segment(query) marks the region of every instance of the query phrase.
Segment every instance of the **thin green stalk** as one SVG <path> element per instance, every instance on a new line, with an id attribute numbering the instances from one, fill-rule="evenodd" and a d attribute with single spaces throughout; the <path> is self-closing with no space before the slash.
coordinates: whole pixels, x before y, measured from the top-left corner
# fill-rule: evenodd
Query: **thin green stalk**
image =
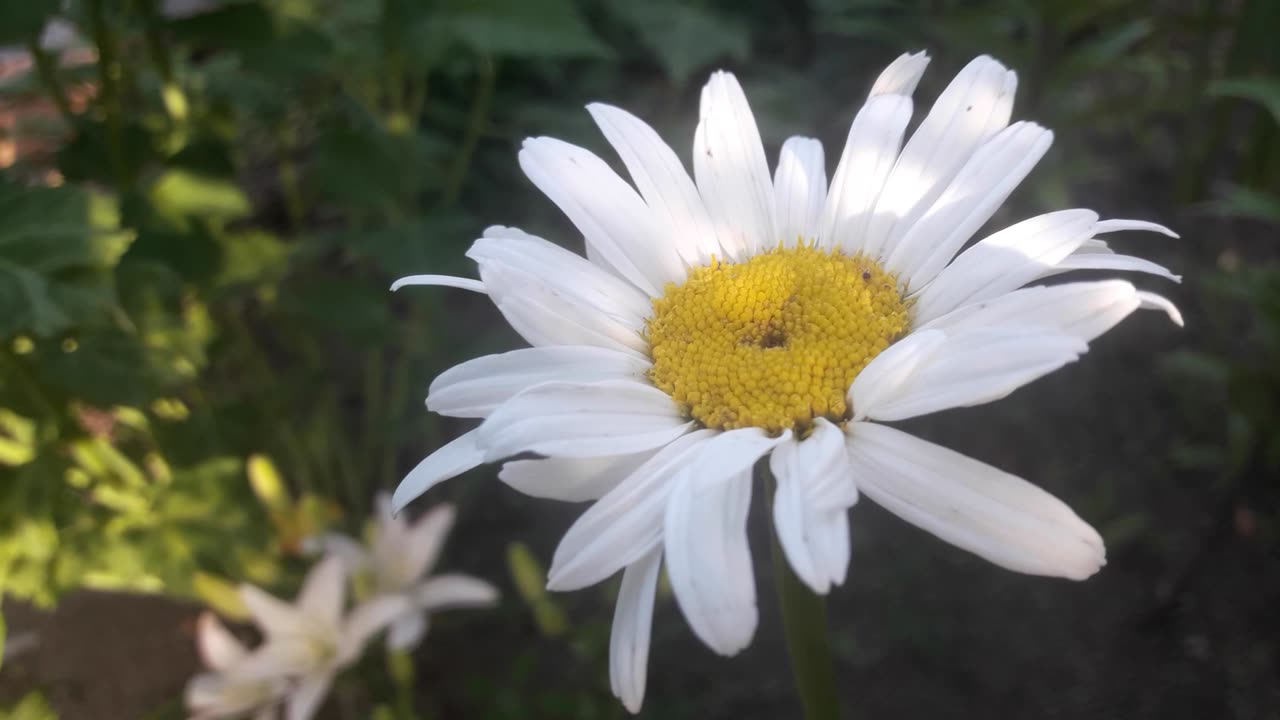
<path id="1" fill-rule="evenodd" d="M 98 51 L 99 97 L 106 119 L 108 138 L 108 152 L 118 187 L 121 191 L 129 185 L 129 179 L 124 162 L 123 133 L 119 81 L 121 70 L 116 53 L 116 38 L 107 21 L 104 0 L 89 0 L 91 34 Z"/>
<path id="2" fill-rule="evenodd" d="M 777 593 L 787 646 L 797 690 L 803 706 L 805 720 L 839 720 L 840 714 L 831 648 L 828 642 L 825 599 L 815 593 L 796 576 L 785 557 L 775 530 L 771 535 L 771 550 L 775 589 Z M 766 462 L 757 465 L 756 473 L 763 478 L 766 492 L 771 502 L 775 491 L 775 482 Z"/>
<path id="3" fill-rule="evenodd" d="M 471 159 L 487 121 L 494 94 L 496 79 L 496 69 L 494 61 L 487 56 L 480 56 L 478 63 L 475 95 L 458 154 L 448 175 L 440 201 L 441 208 L 452 205 L 458 198 L 471 163 Z"/>
<path id="4" fill-rule="evenodd" d="M 33 40 L 28 43 L 28 49 L 33 59 L 39 78 L 47 93 L 55 104 L 63 118 L 69 125 L 73 125 L 75 118 L 61 82 L 58 76 L 56 64 L 51 56 L 39 44 L 38 40 Z"/>
<path id="5" fill-rule="evenodd" d="M 278 151 L 278 177 L 282 196 L 290 228 L 295 233 L 301 231 L 306 212 L 298 169 L 294 159 L 297 143 L 296 132 L 286 117 L 277 131 Z"/>

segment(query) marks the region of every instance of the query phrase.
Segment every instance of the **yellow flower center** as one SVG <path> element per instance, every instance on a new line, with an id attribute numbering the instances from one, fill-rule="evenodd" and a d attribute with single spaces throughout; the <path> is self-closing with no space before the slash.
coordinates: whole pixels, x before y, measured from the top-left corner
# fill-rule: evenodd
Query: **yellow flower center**
<path id="1" fill-rule="evenodd" d="M 654 313 L 645 326 L 653 362 L 649 379 L 678 402 L 688 415 L 711 429 L 758 427 L 774 433 L 788 428 L 804 433 L 818 416 L 839 422 L 848 418 L 846 393 L 851 382 L 870 360 L 903 335 L 909 326 L 908 305 L 900 294 L 895 277 L 870 259 L 802 246 L 769 250 L 737 265 L 718 261 L 692 270 L 683 285 L 668 284 L 663 295 L 653 301 Z"/>

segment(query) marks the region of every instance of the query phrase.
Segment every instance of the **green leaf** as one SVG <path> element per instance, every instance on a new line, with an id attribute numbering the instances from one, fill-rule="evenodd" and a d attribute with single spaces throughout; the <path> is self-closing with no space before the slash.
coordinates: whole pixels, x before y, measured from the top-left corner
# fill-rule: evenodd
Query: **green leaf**
<path id="1" fill-rule="evenodd" d="M 22 332 L 30 332 L 41 337 L 51 336 L 70 328 L 78 318 L 98 317 L 110 300 L 102 284 L 107 280 L 106 269 L 116 261 L 129 239 L 114 228 L 115 215 L 106 208 L 95 208 L 94 196 L 75 188 L 25 188 L 0 179 L 0 255 L 0 339 Z"/>
<path id="2" fill-rule="evenodd" d="M 240 187 L 230 180 L 196 173 L 183 169 L 171 169 L 158 176 L 150 187 L 148 194 L 157 212 L 179 224 L 185 218 L 202 218 L 217 222 L 225 222 L 248 216 L 252 210 L 251 202 Z"/>
<path id="3" fill-rule="evenodd" d="M 137 338 L 112 330 L 103 329 L 78 334 L 74 345 L 45 347 L 36 353 L 41 375 L 51 384 L 71 396 L 100 407 L 122 404 L 131 405 L 145 404 L 152 395 L 151 389 L 155 381 Z"/>
<path id="4" fill-rule="evenodd" d="M 573 0 L 453 0 L 437 20 L 437 27 L 452 32 L 474 50 L 498 56 L 535 58 L 606 57 L 612 54 L 590 29 Z"/>
<path id="5" fill-rule="evenodd" d="M 196 596 L 220 614 L 234 620 L 247 620 L 250 616 L 234 584 L 225 579 L 209 573 L 198 571 L 192 576 L 192 588 Z"/>
<path id="6" fill-rule="evenodd" d="M 746 61 L 750 47 L 749 29 L 740 18 L 721 15 L 700 6 L 672 2 L 638 3 L 625 0 L 613 0 L 613 10 L 634 29 L 640 41 L 655 54 L 669 79 L 677 86 L 683 86 L 694 73 L 726 58 L 738 61 Z"/>
<path id="7" fill-rule="evenodd" d="M 288 490 L 275 465 L 268 456 L 257 454 L 250 457 L 247 464 L 247 472 L 251 486 L 255 495 L 266 510 L 274 512 L 284 512 L 292 510 L 293 502 Z"/>
<path id="8" fill-rule="evenodd" d="M 1209 203 L 1207 207 L 1211 213 L 1227 216 L 1250 218 L 1280 224 L 1280 195 L 1244 187 L 1237 186 L 1231 188 L 1220 198 Z"/>
<path id="9" fill-rule="evenodd" d="M 340 204 L 350 210 L 372 213 L 384 213 L 412 203 L 412 198 L 426 186 L 427 182 L 443 175 L 444 159 L 452 149 L 421 135 L 390 135 L 382 127 L 354 123 L 349 126 L 332 127 L 317 143 L 308 181 L 308 189 L 327 201 Z"/>
<path id="10" fill-rule="evenodd" d="M 1211 84 L 1207 91 L 1211 96 L 1236 98 L 1251 101 L 1260 105 L 1270 114 L 1274 122 L 1280 125 L 1280 77 L 1247 77 L 1245 78 L 1230 78 L 1221 80 Z"/>
<path id="11" fill-rule="evenodd" d="M 544 585 L 545 571 L 528 547 L 522 543 L 514 542 L 507 546 L 507 560 L 508 568 L 518 593 L 533 612 L 535 621 L 543 635 L 549 637 L 559 636 L 567 630 L 568 622 L 562 610 L 546 591 Z"/>
<path id="12" fill-rule="evenodd" d="M 7 408 L 0 407 L 0 465 L 12 467 L 23 465 L 34 459 L 36 452 L 36 424 L 33 420 L 18 414 Z"/>

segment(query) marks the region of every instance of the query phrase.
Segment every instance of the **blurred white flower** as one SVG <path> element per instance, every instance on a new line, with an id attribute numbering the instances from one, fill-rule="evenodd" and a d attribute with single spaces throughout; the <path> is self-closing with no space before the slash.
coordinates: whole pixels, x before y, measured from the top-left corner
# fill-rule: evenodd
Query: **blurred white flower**
<path id="1" fill-rule="evenodd" d="M 387 638 L 388 647 L 397 650 L 410 649 L 418 644 L 426 631 L 430 613 L 447 609 L 489 607 L 496 602 L 499 593 L 492 585 L 478 578 L 460 574 L 430 576 L 455 518 L 453 505 L 444 504 L 435 507 L 412 524 L 392 513 L 390 497 L 384 493 L 377 497 L 377 510 L 364 545 L 345 535 L 332 533 L 321 536 L 318 544 L 332 554 L 343 558 L 351 572 L 368 579 L 372 593 L 378 596 L 401 596 L 407 601 L 406 609 L 392 622 Z"/>
<path id="2" fill-rule="evenodd" d="M 256 720 L 270 720 L 276 717 L 276 708 L 288 689 L 288 682 L 282 678 L 268 677 L 256 677 L 238 671 L 237 666 L 250 652 L 218 620 L 212 612 L 206 612 L 199 618 L 197 626 L 197 646 L 202 659 L 210 671 L 196 675 L 187 683 L 184 698 L 192 720 L 211 720 L 252 716 Z"/>
<path id="3" fill-rule="evenodd" d="M 267 679 L 284 678 L 291 681 L 285 697 L 287 720 L 307 720 L 313 716 L 326 695 L 336 673 L 358 660 L 368 640 L 405 612 L 408 606 L 406 597 L 390 595 L 378 596 L 356 606 L 344 617 L 346 568 L 341 558 L 331 555 L 318 562 L 309 572 L 294 605 L 284 602 L 254 586 L 245 584 L 241 588 L 241 598 L 265 637 L 265 642 L 235 664 L 235 676 Z"/>

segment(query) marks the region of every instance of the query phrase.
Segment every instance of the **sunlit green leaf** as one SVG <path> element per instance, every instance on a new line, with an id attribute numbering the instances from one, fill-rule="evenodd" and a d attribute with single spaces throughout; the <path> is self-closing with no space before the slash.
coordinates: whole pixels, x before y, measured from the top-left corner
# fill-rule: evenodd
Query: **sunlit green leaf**
<path id="1" fill-rule="evenodd" d="M 223 616 L 236 620 L 247 620 L 250 616 L 234 584 L 225 579 L 210 573 L 198 571 L 193 575 L 192 582 L 193 592 L 204 602 Z"/>
<path id="2" fill-rule="evenodd" d="M 149 192 L 150 198 L 157 212 L 177 222 L 187 218 L 197 217 L 217 221 L 228 221 L 246 216 L 252 211 L 252 205 L 242 189 L 236 184 L 226 179 L 202 175 L 184 169 L 174 169 L 161 174 L 152 184 Z"/>
<path id="3" fill-rule="evenodd" d="M 545 636 L 552 637 L 563 634 L 567 630 L 568 622 L 563 611 L 545 590 L 545 571 L 528 547 L 522 543 L 517 542 L 507 545 L 507 566 L 519 594 L 532 611 L 539 629 Z"/>

